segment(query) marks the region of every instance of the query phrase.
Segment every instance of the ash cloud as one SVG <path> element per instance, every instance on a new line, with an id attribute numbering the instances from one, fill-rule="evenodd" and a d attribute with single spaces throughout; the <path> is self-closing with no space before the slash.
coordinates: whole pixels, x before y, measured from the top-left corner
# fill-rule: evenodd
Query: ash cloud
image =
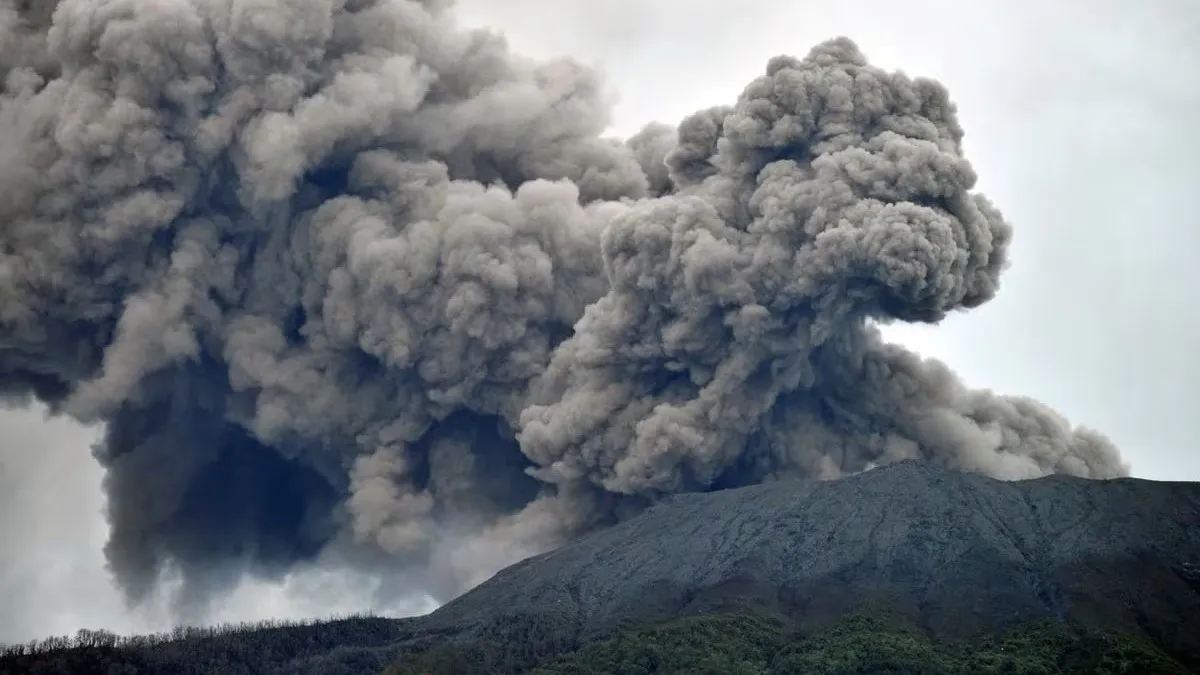
<path id="1" fill-rule="evenodd" d="M 793 476 L 831 478 L 913 456 L 1009 479 L 1059 472 L 1096 477 L 1124 475 L 1128 468 L 1108 441 L 1032 401 L 968 389 L 944 366 L 884 342 L 873 325 L 892 320 L 930 322 L 986 302 L 996 293 L 1012 231 L 998 210 L 976 192 L 953 105 L 940 83 L 875 69 L 845 37 L 817 45 L 805 58 L 775 57 L 734 103 L 698 112 L 675 127 L 655 123 L 626 141 L 605 137 L 610 100 L 599 75 L 569 60 L 538 62 L 520 58 L 496 34 L 459 28 L 448 2 L 400 0 L 62 0 L 55 4 L 0 1 L 0 391 L 107 428 L 94 454 L 104 467 L 111 536 L 104 553 L 131 602 L 145 598 L 167 574 L 183 578 L 187 597 L 202 603 L 247 573 L 270 577 L 305 561 L 332 559 L 377 565 L 445 600 L 512 560 L 636 512 L 667 493 L 710 490 Z"/>

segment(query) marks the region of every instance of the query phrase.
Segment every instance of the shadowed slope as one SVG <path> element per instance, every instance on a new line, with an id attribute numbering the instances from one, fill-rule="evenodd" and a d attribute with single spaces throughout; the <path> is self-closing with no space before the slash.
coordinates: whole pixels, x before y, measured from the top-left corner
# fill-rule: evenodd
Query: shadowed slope
<path id="1" fill-rule="evenodd" d="M 554 613 L 585 635 L 601 632 L 626 618 L 654 619 L 716 610 L 732 603 L 777 609 L 814 628 L 855 610 L 872 608 L 906 616 L 938 638 L 963 638 L 1007 624 L 1042 619 L 1079 621 L 1091 626 L 1141 632 L 1179 652 L 1200 656 L 1200 642 L 1179 629 L 1179 619 L 1200 617 L 1200 595 L 1188 581 L 1187 566 L 1200 561 L 1200 485 L 1127 479 L 1096 481 L 1058 476 L 1019 482 L 1004 482 L 915 462 L 904 462 L 834 482 L 781 482 L 710 494 L 677 496 L 634 519 L 508 569 L 430 616 L 429 626 L 475 627 L 503 615 Z"/>
<path id="2" fill-rule="evenodd" d="M 513 566 L 429 616 L 401 621 L 365 620 L 163 641 L 128 640 L 115 650 L 24 655 L 20 663 L 47 667 L 6 670 L 18 660 L 0 657 L 0 672 L 50 672 L 67 657 L 94 664 L 125 664 L 131 673 L 372 673 L 392 661 L 391 673 L 519 673 L 612 672 L 603 664 L 658 663 L 646 672 L 850 672 L 959 672 L 1174 673 L 1200 668 L 1200 640 L 1194 626 L 1200 615 L 1200 484 L 1121 479 L 1102 481 L 1059 476 L 1009 483 L 916 462 L 901 462 L 833 482 L 780 482 L 714 493 L 674 496 L 634 518 Z"/>

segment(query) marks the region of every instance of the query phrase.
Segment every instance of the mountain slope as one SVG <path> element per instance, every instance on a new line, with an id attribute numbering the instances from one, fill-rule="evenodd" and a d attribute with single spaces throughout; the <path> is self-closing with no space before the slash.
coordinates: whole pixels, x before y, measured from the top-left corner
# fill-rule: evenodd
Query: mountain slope
<path id="1" fill-rule="evenodd" d="M 1200 592 L 1188 570 L 1200 561 L 1200 484 L 1155 482 L 1133 479 L 1094 481 L 1058 476 L 1019 482 L 1004 482 L 915 462 L 903 462 L 834 482 L 781 482 L 716 493 L 675 496 L 638 517 L 553 552 L 516 564 L 428 617 L 428 628 L 470 630 L 506 615 L 552 615 L 584 637 L 602 633 L 624 619 L 652 620 L 712 611 L 731 603 L 771 609 L 797 618 L 803 627 L 818 628 L 854 610 L 866 608 L 904 616 L 939 639 L 963 639 L 1016 622 L 1069 619 L 1092 627 L 1122 630 L 1146 636 L 1200 663 L 1200 639 L 1181 628 L 1180 621 L 1200 618 Z"/>
<path id="2" fill-rule="evenodd" d="M 64 672 L 53 663 L 90 663 L 98 667 L 70 672 L 181 673 L 372 673 L 391 661 L 390 673 L 538 673 L 669 672 L 1179 673 L 1200 668 L 1200 484 L 1122 479 L 1098 481 L 1058 476 L 1008 483 L 916 462 L 904 462 L 833 482 L 780 482 L 715 493 L 674 496 L 639 516 L 503 570 L 487 582 L 426 617 L 397 621 L 365 620 L 257 631 L 213 632 L 183 640 L 132 640 L 102 649 L 0 658 L 0 673 Z"/>

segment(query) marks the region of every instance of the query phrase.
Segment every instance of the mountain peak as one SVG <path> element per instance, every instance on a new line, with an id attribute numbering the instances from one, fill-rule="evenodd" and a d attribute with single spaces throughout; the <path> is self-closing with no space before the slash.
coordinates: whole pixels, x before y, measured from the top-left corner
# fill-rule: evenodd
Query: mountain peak
<path id="1" fill-rule="evenodd" d="M 748 602 L 798 616 L 815 625 L 867 605 L 888 607 L 940 636 L 964 637 L 1007 621 L 1097 619 L 1124 629 L 1144 629 L 1134 608 L 1149 601 L 1172 609 L 1161 620 L 1200 615 L 1200 597 L 1177 570 L 1200 559 L 1200 485 L 1127 479 L 1103 480 L 1062 477 L 1007 482 L 918 461 L 902 461 L 834 481 L 781 481 L 711 493 L 674 496 L 631 519 L 511 567 L 429 616 L 430 625 L 467 630 L 510 614 L 554 615 L 586 635 L 601 633 L 622 621 L 703 612 L 728 601 Z"/>
<path id="2" fill-rule="evenodd" d="M 239 628 L 123 641 L 93 635 L 55 641 L 33 652 L 21 647 L 0 654 L 0 672 L 159 672 L 379 672 L 400 675 L 435 672 L 480 674 L 625 672 L 653 660 L 656 672 L 847 672 L 849 666 L 864 672 L 1023 672 L 1060 668 L 1065 672 L 1185 673 L 1200 669 L 1200 637 L 1191 625 L 1200 614 L 1200 484 L 1156 482 L 1136 479 L 1092 480 L 1059 476 L 1007 482 L 919 461 L 905 461 L 832 481 L 783 481 L 724 491 L 671 497 L 628 520 L 502 570 L 491 579 L 427 617 L 396 620 L 361 618 L 313 625 Z M 1101 670 L 1118 661 L 1125 670 Z"/>

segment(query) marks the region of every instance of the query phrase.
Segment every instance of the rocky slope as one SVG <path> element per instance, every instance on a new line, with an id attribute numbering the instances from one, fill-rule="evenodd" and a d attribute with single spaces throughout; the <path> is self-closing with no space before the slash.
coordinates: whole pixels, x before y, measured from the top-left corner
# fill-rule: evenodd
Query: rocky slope
<path id="1" fill-rule="evenodd" d="M 1200 483 L 1173 483 L 1128 479 L 1100 481 L 1057 476 L 1021 482 L 1005 482 L 906 461 L 835 482 L 780 482 L 729 491 L 673 497 L 628 521 L 504 570 L 485 583 L 427 617 L 394 621 L 366 619 L 259 630 L 218 631 L 163 641 L 130 640 L 114 646 L 52 649 L 45 653 L 0 655 L 0 673 L 102 672 L 200 674 L 320 673 L 326 675 L 388 672 L 529 673 L 610 672 L 592 662 L 639 664 L 640 672 L 827 672 L 811 664 L 822 659 L 865 658 L 919 666 L 918 672 L 1200 673 Z M 647 659 L 665 664 L 673 658 L 709 666 L 644 669 Z M 870 623 L 849 632 L 837 626 L 848 617 L 866 617 Z"/>
<path id="2" fill-rule="evenodd" d="M 665 618 L 740 603 L 772 608 L 815 628 L 853 610 L 870 608 L 904 616 L 938 638 L 967 638 L 986 630 L 1038 619 L 1069 619 L 1093 627 L 1138 632 L 1200 664 L 1200 631 L 1186 628 L 1200 623 L 1200 591 L 1196 571 L 1200 558 L 1200 484 L 1123 479 L 1096 481 L 1058 476 L 1019 482 L 1004 482 L 915 462 L 903 462 L 835 482 L 780 482 L 718 493 L 676 496 L 629 521 L 510 568 L 431 615 L 424 623 L 431 629 L 469 632 L 511 614 L 551 615 L 583 636 L 602 632 L 623 620 Z"/>

